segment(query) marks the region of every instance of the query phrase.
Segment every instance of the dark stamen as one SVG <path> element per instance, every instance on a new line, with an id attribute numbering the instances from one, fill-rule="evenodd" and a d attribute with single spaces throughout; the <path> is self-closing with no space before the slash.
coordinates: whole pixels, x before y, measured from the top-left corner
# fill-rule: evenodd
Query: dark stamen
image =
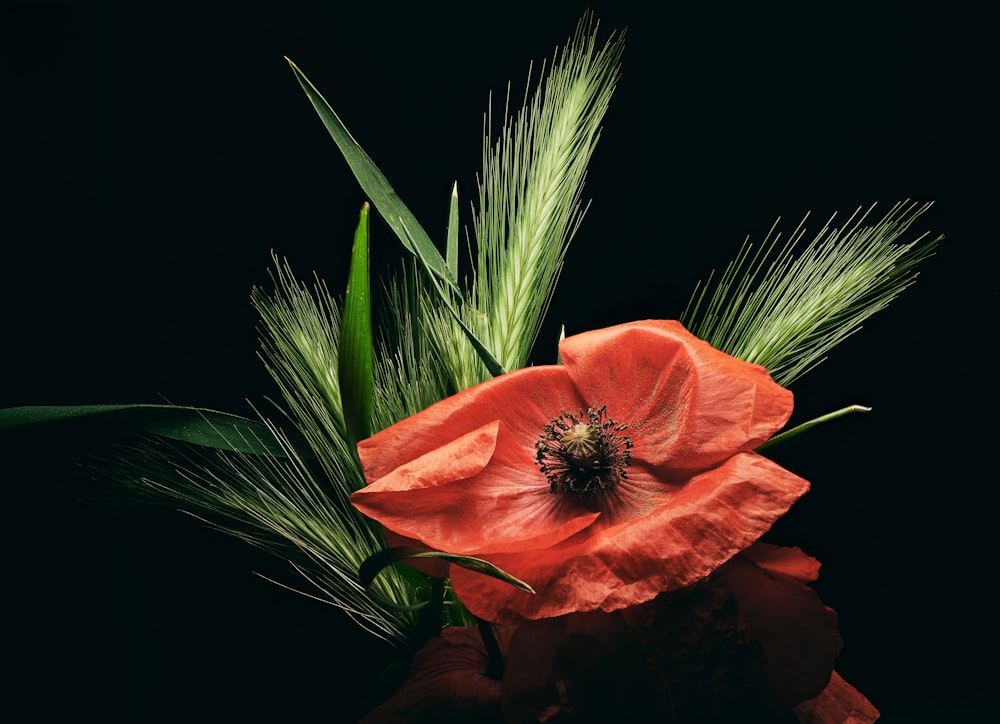
<path id="1" fill-rule="evenodd" d="M 627 474 L 626 469 L 630 462 L 632 442 L 628 435 L 622 434 L 628 427 L 606 416 L 606 405 L 596 410 L 592 407 L 575 415 L 564 410 L 544 428 L 536 445 L 536 462 L 549 481 L 551 492 L 573 493 L 586 497 L 594 496 L 598 491 L 612 490 Z"/>

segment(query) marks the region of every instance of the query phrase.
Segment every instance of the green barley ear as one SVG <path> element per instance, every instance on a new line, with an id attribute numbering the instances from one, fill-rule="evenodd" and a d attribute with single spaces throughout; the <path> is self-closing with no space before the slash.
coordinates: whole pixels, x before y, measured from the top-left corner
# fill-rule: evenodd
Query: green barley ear
<path id="1" fill-rule="evenodd" d="M 304 594 L 334 605 L 371 633 L 401 648 L 413 645 L 420 630 L 412 609 L 426 580 L 421 573 L 393 566 L 367 588 L 357 574 L 363 562 L 386 547 L 380 526 L 359 513 L 349 501 L 352 493 L 366 484 L 355 450 L 355 437 L 370 432 L 373 372 L 367 249 L 368 209 L 364 206 L 354 241 L 349 285 L 343 310 L 318 277 L 311 288 L 299 281 L 288 266 L 275 258 L 274 292 L 254 288 L 251 301 L 260 315 L 261 358 L 282 392 L 284 411 L 306 448 L 266 420 L 241 434 L 249 438 L 230 440 L 224 449 L 210 449 L 167 440 L 154 440 L 124 448 L 103 468 L 133 490 L 162 501 L 171 501 L 216 528 L 286 560 L 306 584 Z M 243 452 L 266 444 L 278 453 Z"/>
<path id="2" fill-rule="evenodd" d="M 426 331 L 432 313 L 427 302 L 437 299 L 426 287 L 431 283 L 419 270 L 415 259 L 408 259 L 398 273 L 390 276 L 385 283 L 380 318 L 392 321 L 380 327 L 374 371 L 373 430 L 380 430 L 422 410 L 450 394 L 448 374 L 438 355 L 436 346 L 430 343 Z"/>
<path id="3" fill-rule="evenodd" d="M 285 450 L 282 457 L 216 450 L 165 440 L 153 440 L 121 449 L 114 459 L 101 463 L 105 472 L 133 490 L 156 501 L 172 503 L 212 527 L 287 561 L 302 582 L 301 590 L 276 581 L 272 582 L 337 607 L 364 629 L 401 649 L 413 645 L 417 635 L 417 618 L 406 607 L 418 602 L 419 581 L 410 576 L 412 572 L 393 567 L 367 590 L 356 573 L 361 563 L 385 547 L 379 526 L 366 519 L 349 504 L 349 493 L 357 487 L 358 472 L 352 459 L 344 460 L 344 466 L 332 465 L 328 448 L 314 450 L 322 461 L 322 474 L 298 453 L 283 433 L 268 423 L 268 436 Z"/>
<path id="4" fill-rule="evenodd" d="M 275 268 L 271 275 L 275 292 L 269 293 L 260 288 L 253 288 L 252 303 L 260 318 L 260 356 L 268 372 L 278 385 L 288 413 L 300 429 L 313 437 L 309 442 L 313 448 L 323 440 L 335 441 L 341 452 L 350 452 L 338 374 L 341 336 L 341 309 L 323 282 L 317 276 L 312 289 L 298 280 L 288 264 L 274 257 Z"/>
<path id="5" fill-rule="evenodd" d="M 619 75 L 623 37 L 613 35 L 600 49 L 596 45 L 597 27 L 589 13 L 581 20 L 572 39 L 554 57 L 548 75 L 533 96 L 503 130 L 499 140 L 490 150 L 489 121 L 484 142 L 483 176 L 479 190 L 479 213 L 474 227 L 479 250 L 477 282 L 479 308 L 487 312 L 491 322 L 484 333 L 486 343 L 508 370 L 525 365 L 553 292 L 565 252 L 584 214 L 581 197 L 587 167 L 599 138 L 601 125 Z"/>
<path id="6" fill-rule="evenodd" d="M 587 168 L 600 134 L 601 124 L 619 76 L 624 36 L 612 34 L 603 46 L 597 46 L 597 24 L 589 12 L 579 21 L 574 35 L 541 72 L 541 80 L 529 98 L 531 72 L 522 108 L 515 115 L 505 109 L 506 124 L 494 144 L 492 137 L 492 111 L 486 113 L 482 172 L 478 192 L 478 211 L 473 222 L 476 245 L 475 276 L 462 318 L 506 370 L 525 366 L 550 302 L 567 248 L 584 214 L 581 196 Z M 453 324 L 447 349 L 459 389 L 485 379 L 485 369 Z"/>
<path id="7" fill-rule="evenodd" d="M 709 283 L 696 289 L 681 320 L 690 331 L 729 355 L 764 366 L 778 383 L 786 387 L 823 361 L 828 351 L 861 328 L 864 321 L 881 310 L 917 279 L 916 265 L 933 254 L 942 237 L 930 238 L 926 233 L 909 242 L 897 243 L 931 204 L 899 202 L 875 225 L 864 225 L 874 206 L 863 213 L 858 209 L 841 229 L 831 227 L 833 216 L 796 258 L 794 251 L 806 234 L 805 217 L 785 243 L 780 244 L 775 224 L 755 254 L 747 242 L 709 294 Z"/>

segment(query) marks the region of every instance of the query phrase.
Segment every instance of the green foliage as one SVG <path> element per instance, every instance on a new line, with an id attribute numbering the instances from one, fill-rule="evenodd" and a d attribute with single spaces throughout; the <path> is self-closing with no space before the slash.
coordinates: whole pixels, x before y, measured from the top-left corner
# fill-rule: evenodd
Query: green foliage
<path id="1" fill-rule="evenodd" d="M 371 303 L 369 283 L 369 235 L 368 204 L 364 204 L 361 211 L 352 249 L 348 283 L 344 303 L 342 337 L 338 365 L 338 375 L 349 442 L 353 445 L 372 434 L 373 343 Z"/>
<path id="2" fill-rule="evenodd" d="M 600 128 L 619 75 L 623 36 L 612 34 L 602 47 L 596 44 L 597 27 L 589 13 L 580 22 L 573 37 L 555 54 L 547 71 L 543 63 L 540 81 L 529 98 L 530 74 L 523 105 L 515 115 L 509 111 L 510 98 L 504 111 L 505 124 L 496 142 L 492 137 L 492 110 L 487 114 L 478 205 L 474 226 L 477 254 L 472 282 L 463 301 L 462 319 L 506 370 L 526 365 L 554 291 L 566 250 L 586 211 L 580 201 L 587 167 L 600 134 Z M 487 372 L 468 342 L 455 332 L 455 325 L 443 317 L 439 322 L 436 338 L 453 376 L 455 388 L 463 389 L 487 378 Z"/>
<path id="3" fill-rule="evenodd" d="M 240 454 L 159 440 L 124 448 L 105 466 L 108 473 L 127 486 L 158 501 L 171 501 L 211 526 L 288 561 L 313 590 L 300 592 L 338 607 L 367 631 L 400 647 L 410 644 L 417 620 L 404 606 L 416 602 L 414 588 L 396 569 L 390 569 L 372 584 L 369 595 L 356 574 L 363 562 L 385 546 L 379 529 L 350 506 L 349 498 L 357 473 L 345 466 L 339 476 L 319 475 L 310 463 L 296 454 L 285 435 L 269 424 L 273 439 L 286 450 L 283 457 Z"/>
<path id="4" fill-rule="evenodd" d="M 421 326 L 437 349 L 437 360 L 449 369 L 451 390 L 463 389 L 494 375 L 525 365 L 549 305 L 568 245 L 583 217 L 581 194 L 587 166 L 600 135 L 600 127 L 618 77 L 624 39 L 613 34 L 600 49 L 596 44 L 597 26 L 589 12 L 581 19 L 572 38 L 555 55 L 547 72 L 543 63 L 541 82 L 529 98 L 531 72 L 523 106 L 515 115 L 505 109 L 506 124 L 494 145 L 491 132 L 492 110 L 487 115 L 478 211 L 474 220 L 476 247 L 472 282 L 461 292 L 458 285 L 458 190 L 451 195 L 445 258 L 438 252 L 425 231 L 366 152 L 362 150 L 338 116 L 302 71 L 289 60 L 292 70 L 358 180 L 376 208 L 430 278 L 430 284 L 418 286 L 424 305 L 435 309 L 435 317 Z"/>
<path id="5" fill-rule="evenodd" d="M 47 424 L 82 422 L 93 424 L 103 424 L 122 431 L 142 432 L 209 447 L 253 454 L 284 456 L 284 450 L 274 442 L 268 429 L 262 423 L 232 414 L 201 408 L 160 404 L 130 404 L 126 405 L 27 406 L 0 409 L 0 430 Z M 307 447 L 299 440 L 296 446 L 300 455 L 309 455 Z"/>
<path id="6" fill-rule="evenodd" d="M 340 309 L 322 281 L 316 278 L 312 292 L 297 279 L 288 264 L 275 258 L 275 267 L 271 277 L 276 290 L 272 295 L 257 287 L 252 291 L 251 300 L 260 317 L 261 357 L 267 370 L 277 383 L 289 416 L 295 420 L 313 449 L 323 445 L 327 441 L 346 441 L 347 429 L 344 417 L 339 380 Z M 345 443 L 336 456 L 351 455 Z"/>
<path id="7" fill-rule="evenodd" d="M 410 260 L 397 275 L 392 276 L 387 283 L 380 318 L 392 321 L 380 328 L 380 337 L 376 346 L 374 377 L 373 421 L 374 429 L 380 430 L 427 407 L 450 394 L 448 375 L 435 347 L 428 338 L 427 329 L 435 315 L 431 304 L 435 294 L 425 288 L 429 281 L 417 270 L 416 260 Z"/>
<path id="8" fill-rule="evenodd" d="M 493 375 L 526 365 L 551 299 L 567 248 L 582 220 L 584 179 L 619 73 L 623 37 L 615 34 L 598 47 L 596 23 L 588 12 L 568 42 L 542 68 L 533 91 L 530 70 L 521 108 L 511 112 L 509 90 L 500 133 L 494 140 L 492 108 L 486 114 L 482 169 L 473 213 L 470 279 L 459 279 L 459 205 L 457 187 L 450 196 L 444 256 L 316 88 L 290 60 L 292 71 L 366 194 L 411 255 L 384 287 L 384 303 L 373 313 L 369 275 L 368 205 L 363 206 L 354 239 L 348 287 L 341 303 L 315 274 L 311 286 L 300 282 L 286 263 L 275 257 L 271 292 L 254 289 L 251 300 L 260 317 L 260 357 L 281 393 L 279 406 L 294 432 L 286 432 L 262 417 L 259 422 L 207 410 L 157 405 L 16 408 L 0 411 L 0 429 L 62 419 L 113 418 L 152 435 L 151 441 L 121 449 L 110 463 L 111 475 L 148 496 L 177 503 L 215 527 L 285 559 L 313 587 L 308 594 L 339 607 L 370 632 L 402 647 L 424 635 L 418 610 L 428 598 L 448 607 L 442 620 L 468 625 L 471 619 L 446 582 L 431 579 L 398 562 L 411 557 L 439 557 L 525 587 L 485 561 L 445 553 L 387 549 L 380 528 L 350 505 L 351 494 L 366 484 L 356 450 L 357 441 Z M 827 225 L 795 256 L 805 234 L 804 221 L 783 244 L 774 228 L 757 250 L 747 243 L 716 284 L 697 287 L 682 320 L 690 330 L 731 355 L 763 365 L 780 384 L 787 385 L 821 362 L 825 354 L 915 281 L 915 266 L 933 252 L 938 239 L 897 243 L 926 208 L 909 202 L 897 205 L 875 225 L 864 226 L 871 209 L 853 214 L 842 231 Z M 863 408 L 852 406 L 787 432 L 786 438 L 819 423 Z"/>
<path id="9" fill-rule="evenodd" d="M 507 573 L 487 561 L 473 557 L 439 551 L 433 551 L 403 547 L 384 549 L 366 560 L 361 567 L 360 572 L 361 582 L 367 586 L 371 584 L 380 572 L 393 563 L 404 560 L 425 558 L 446 560 L 452 563 L 508 583 L 518 589 L 530 593 L 536 592 L 530 585 Z"/>
<path id="10" fill-rule="evenodd" d="M 806 232 L 804 219 L 785 243 L 778 243 L 777 222 L 755 253 L 747 242 L 709 294 L 709 283 L 696 289 L 681 320 L 689 330 L 729 355 L 764 366 L 778 383 L 787 386 L 822 362 L 829 350 L 860 329 L 865 320 L 883 309 L 917 278 L 916 266 L 933 253 L 941 237 L 930 239 L 926 233 L 907 243 L 897 243 L 930 205 L 906 201 L 897 204 L 875 225 L 864 225 L 874 206 L 863 213 L 856 211 L 841 229 L 832 227 L 833 216 L 796 257 L 795 252 Z"/>
<path id="11" fill-rule="evenodd" d="M 356 178 L 373 204 L 409 251 L 422 256 L 431 272 L 454 289 L 456 282 L 447 271 L 444 260 L 425 231 L 368 155 L 357 143 L 339 117 L 311 82 L 294 63 L 286 58 L 295 76 L 349 165 Z M 408 234 L 403 231 L 404 225 L 410 229 Z"/>

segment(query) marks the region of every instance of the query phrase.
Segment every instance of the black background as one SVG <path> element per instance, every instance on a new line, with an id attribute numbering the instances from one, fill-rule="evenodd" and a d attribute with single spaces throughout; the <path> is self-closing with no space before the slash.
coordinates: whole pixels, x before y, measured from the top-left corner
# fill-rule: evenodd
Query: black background
<path id="1" fill-rule="evenodd" d="M 364 197 L 283 61 L 287 54 L 317 85 L 430 233 L 442 235 L 451 184 L 472 199 L 488 93 L 522 92 L 529 62 L 549 58 L 589 5 L 606 31 L 628 27 L 623 72 L 588 179 L 589 213 L 570 251 L 535 361 L 547 362 L 560 323 L 571 333 L 636 318 L 678 316 L 696 282 L 728 261 L 746 236 L 760 240 L 779 215 L 787 232 L 811 209 L 810 229 L 877 201 L 880 213 L 904 198 L 936 202 L 917 229 L 947 236 L 914 287 L 795 386 L 797 422 L 854 402 L 873 406 L 873 413 L 840 421 L 774 452 L 781 463 L 812 481 L 813 489 L 773 531 L 776 541 L 800 545 L 823 562 L 820 595 L 838 611 L 846 643 L 837 669 L 880 708 L 885 722 L 984 721 L 997 674 L 992 551 L 996 393 L 998 141 L 1000 51 L 989 13 L 940 3 L 871 7 L 816 3 L 679 8 L 650 2 L 347 5 L 330 2 L 106 3 L 2 0 L 3 118 L 3 358 L 0 405 L 171 401 L 243 413 L 275 390 L 259 362 L 250 288 L 266 282 L 272 248 L 304 278 L 316 271 L 336 290 L 344 286 L 350 239 Z M 332 609 L 262 581 L 253 570 L 294 582 L 279 563 L 176 512 L 129 502 L 101 502 L 102 486 L 77 469 L 70 452 L 98 441 L 76 428 L 3 435 L 4 718 L 8 721 L 351 721 L 369 705 L 364 693 L 385 652 Z M 375 224 L 376 273 L 395 263 L 400 249 L 386 226 Z"/>

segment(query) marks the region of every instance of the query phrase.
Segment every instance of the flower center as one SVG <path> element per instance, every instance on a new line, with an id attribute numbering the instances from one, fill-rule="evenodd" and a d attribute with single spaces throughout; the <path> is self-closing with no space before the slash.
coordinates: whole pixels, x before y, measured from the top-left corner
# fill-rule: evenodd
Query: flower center
<path id="1" fill-rule="evenodd" d="M 612 490 L 627 474 L 625 468 L 629 465 L 633 443 L 628 435 L 622 434 L 628 427 L 606 416 L 606 405 L 596 410 L 592 408 L 573 414 L 563 411 L 546 425 L 536 444 L 536 462 L 549 481 L 551 492 L 570 493 L 592 498 L 598 491 Z"/>

